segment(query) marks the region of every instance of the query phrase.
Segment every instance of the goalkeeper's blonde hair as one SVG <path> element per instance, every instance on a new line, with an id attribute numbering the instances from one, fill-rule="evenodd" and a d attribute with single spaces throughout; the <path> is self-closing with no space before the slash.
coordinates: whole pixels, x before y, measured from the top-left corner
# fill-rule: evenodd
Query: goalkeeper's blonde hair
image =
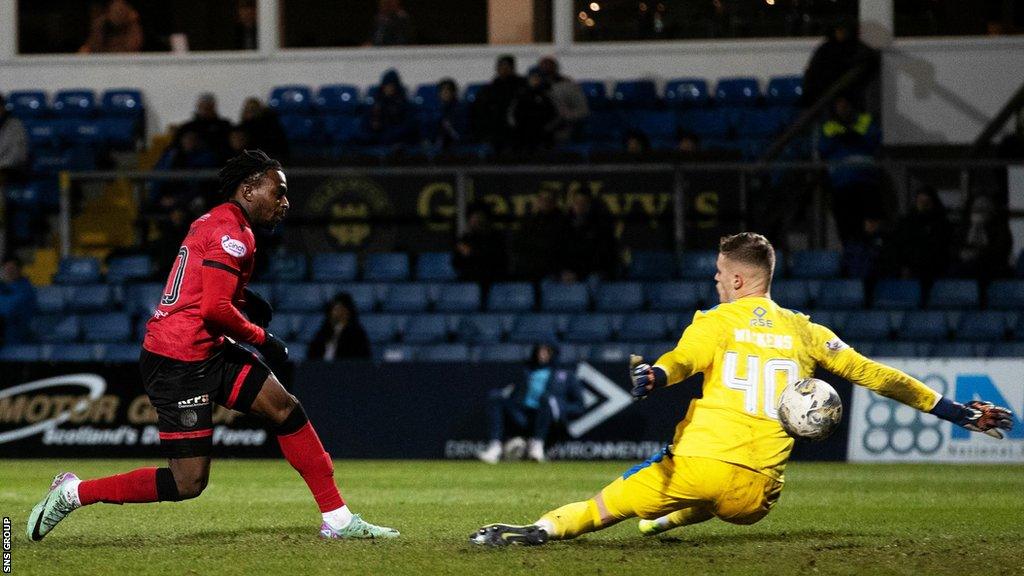
<path id="1" fill-rule="evenodd" d="M 762 235 L 749 232 L 743 232 L 733 235 L 723 236 L 720 240 L 719 250 L 721 254 L 732 260 L 757 267 L 765 273 L 767 281 L 771 283 L 775 265 L 775 254 L 771 243 Z"/>

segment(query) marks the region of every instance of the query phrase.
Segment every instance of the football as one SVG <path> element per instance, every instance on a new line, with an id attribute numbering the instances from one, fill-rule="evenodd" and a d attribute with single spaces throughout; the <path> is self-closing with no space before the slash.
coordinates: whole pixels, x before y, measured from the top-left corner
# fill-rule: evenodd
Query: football
<path id="1" fill-rule="evenodd" d="M 778 411 L 779 420 L 783 428 L 791 437 L 816 441 L 824 440 L 832 434 L 842 420 L 842 402 L 836 390 L 828 383 L 816 378 L 806 378 L 786 386 L 779 398 Z"/>

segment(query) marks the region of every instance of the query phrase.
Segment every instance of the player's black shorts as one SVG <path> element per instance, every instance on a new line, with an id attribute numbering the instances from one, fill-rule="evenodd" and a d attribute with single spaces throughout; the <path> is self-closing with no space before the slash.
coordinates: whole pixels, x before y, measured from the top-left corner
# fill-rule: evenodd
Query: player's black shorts
<path id="1" fill-rule="evenodd" d="M 243 413 L 247 413 L 271 371 L 256 355 L 234 343 L 227 343 L 206 360 L 188 362 L 169 358 L 143 349 L 140 358 L 140 367 L 144 388 L 158 414 L 158 427 L 163 452 L 167 458 L 183 458 L 209 455 L 212 447 L 213 425 L 212 420 L 214 403 Z"/>

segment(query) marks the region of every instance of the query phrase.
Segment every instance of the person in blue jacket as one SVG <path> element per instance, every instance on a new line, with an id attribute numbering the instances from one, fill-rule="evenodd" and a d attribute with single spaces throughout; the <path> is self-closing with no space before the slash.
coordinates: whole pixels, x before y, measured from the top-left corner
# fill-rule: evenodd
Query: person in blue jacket
<path id="1" fill-rule="evenodd" d="M 16 344 L 28 342 L 29 337 L 29 325 L 36 308 L 36 295 L 35 290 L 31 283 L 23 276 L 20 261 L 14 257 L 7 257 L 2 264 L 2 282 L 0 282 L 0 319 L 2 323 L 4 344 Z"/>
<path id="2" fill-rule="evenodd" d="M 556 361 L 557 350 L 550 344 L 536 344 L 524 371 L 524 379 L 512 387 L 493 390 L 489 395 L 487 416 L 489 421 L 490 443 L 478 456 L 484 462 L 495 464 L 502 458 L 503 442 L 509 429 L 529 435 L 526 454 L 529 459 L 539 462 L 545 461 L 544 443 L 553 423 L 565 421 L 583 411 L 582 388 L 570 366 L 559 365 Z M 505 451 L 507 457 L 514 450 L 510 445 Z"/>

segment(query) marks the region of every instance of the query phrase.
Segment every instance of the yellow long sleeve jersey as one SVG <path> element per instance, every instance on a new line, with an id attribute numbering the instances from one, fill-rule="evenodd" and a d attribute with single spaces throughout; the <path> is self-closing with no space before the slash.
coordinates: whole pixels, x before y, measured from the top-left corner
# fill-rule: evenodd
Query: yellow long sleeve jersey
<path id="1" fill-rule="evenodd" d="M 655 365 L 665 371 L 669 385 L 677 383 L 697 373 L 704 373 L 703 396 L 691 403 L 685 417 L 676 427 L 672 449 L 675 455 L 708 457 L 748 467 L 781 481 L 794 442 L 783 430 L 777 418 L 778 397 L 787 384 L 811 376 L 817 365 L 858 385 L 923 411 L 932 409 L 941 396 L 917 380 L 897 370 L 866 358 L 842 342 L 829 328 L 813 323 L 807 315 L 782 308 L 767 297 L 746 297 L 695 314 L 692 324 L 685 330 L 675 349 L 661 356 Z"/>

